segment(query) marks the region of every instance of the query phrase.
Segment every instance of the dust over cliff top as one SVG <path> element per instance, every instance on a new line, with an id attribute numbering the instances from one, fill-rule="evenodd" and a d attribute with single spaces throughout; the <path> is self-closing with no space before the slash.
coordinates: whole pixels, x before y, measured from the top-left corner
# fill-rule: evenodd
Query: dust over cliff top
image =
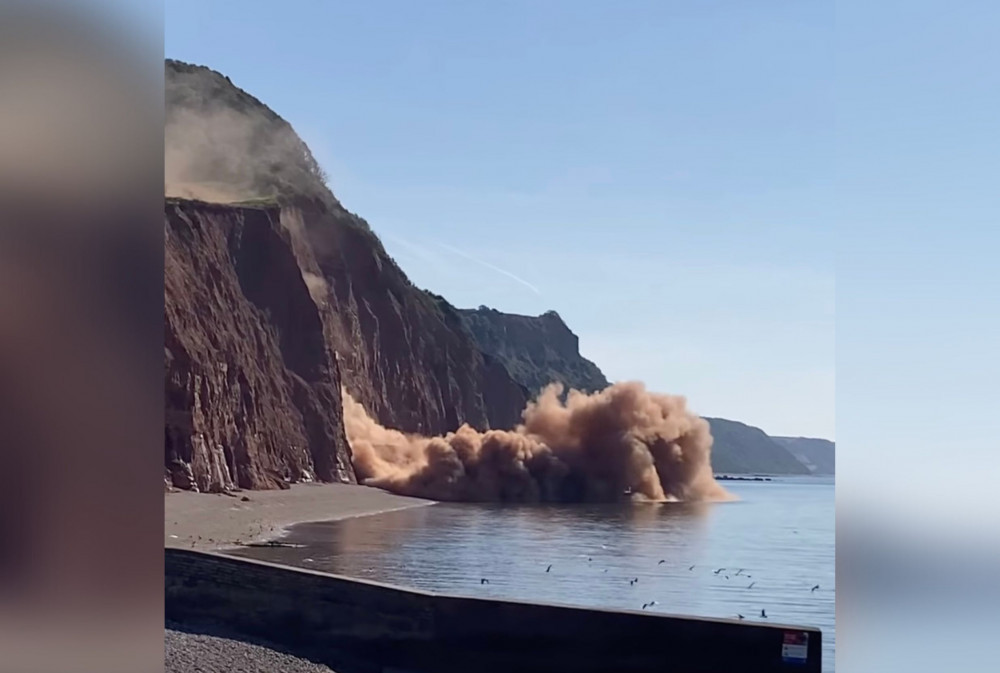
<path id="1" fill-rule="evenodd" d="M 225 203 L 267 199 L 303 199 L 322 203 L 333 210 L 341 206 L 326 184 L 327 177 L 309 149 L 289 123 L 258 99 L 233 84 L 229 78 L 207 67 L 167 59 L 165 63 L 165 192 L 169 196 Z"/>

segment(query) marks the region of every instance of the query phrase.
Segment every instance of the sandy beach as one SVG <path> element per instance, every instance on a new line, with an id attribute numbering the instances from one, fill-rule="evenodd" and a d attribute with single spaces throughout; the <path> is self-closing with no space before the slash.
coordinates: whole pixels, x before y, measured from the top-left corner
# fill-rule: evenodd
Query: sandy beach
<path id="1" fill-rule="evenodd" d="M 252 542 L 261 542 L 281 536 L 288 526 L 302 522 L 335 520 L 375 514 L 406 508 L 430 505 L 432 501 L 395 495 L 371 487 L 342 484 L 298 484 L 287 490 L 247 491 L 230 494 L 171 492 L 165 493 L 165 545 L 190 549 L 215 550 L 229 548 Z"/>

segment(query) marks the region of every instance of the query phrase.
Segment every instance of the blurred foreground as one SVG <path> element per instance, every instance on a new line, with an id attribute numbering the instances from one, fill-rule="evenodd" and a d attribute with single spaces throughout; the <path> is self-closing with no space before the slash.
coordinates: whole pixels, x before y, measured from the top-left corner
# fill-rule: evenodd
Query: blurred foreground
<path id="1" fill-rule="evenodd" d="M 0 290 L 0 500 L 0 659 L 4 671 L 116 672 L 158 670 L 162 665 L 162 309 L 162 64 L 160 19 L 155 8 L 37 2 L 0 6 Z"/>

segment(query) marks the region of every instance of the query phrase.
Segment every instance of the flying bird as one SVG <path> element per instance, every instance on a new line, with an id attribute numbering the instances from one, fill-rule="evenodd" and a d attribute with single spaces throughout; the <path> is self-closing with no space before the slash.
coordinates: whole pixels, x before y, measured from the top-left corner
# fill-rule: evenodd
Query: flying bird
<path id="1" fill-rule="evenodd" d="M 485 578 L 481 578 L 481 585 L 484 584 L 489 584 L 489 580 Z"/>
<path id="2" fill-rule="evenodd" d="M 730 579 L 729 575 L 725 575 L 725 577 L 724 575 L 725 579 L 729 580 Z"/>
<path id="3" fill-rule="evenodd" d="M 811 592 L 813 592 L 820 588 L 820 585 L 818 584 L 813 587 L 812 586 Z"/>
<path id="4" fill-rule="evenodd" d="M 751 583 L 747 588 L 748 589 L 752 588 L 756 583 L 756 581 L 752 582 Z"/>
<path id="5" fill-rule="evenodd" d="M 737 614 L 738 618 L 741 620 L 745 619 L 745 617 L 741 614 Z"/>
<path id="6" fill-rule="evenodd" d="M 712 573 L 717 575 L 721 573 L 726 568 L 720 568 Z"/>
<path id="7" fill-rule="evenodd" d="M 738 576 L 746 569 L 741 568 L 734 574 L 737 576 Z"/>
<path id="8" fill-rule="evenodd" d="M 761 617 L 763 618 L 767 618 L 766 612 L 763 608 L 761 611 Z"/>
<path id="9" fill-rule="evenodd" d="M 552 565 L 551 564 L 547 567 L 546 572 L 547 573 L 551 571 Z"/>
<path id="10" fill-rule="evenodd" d="M 697 566 L 693 565 L 689 567 L 689 571 L 691 571 Z"/>

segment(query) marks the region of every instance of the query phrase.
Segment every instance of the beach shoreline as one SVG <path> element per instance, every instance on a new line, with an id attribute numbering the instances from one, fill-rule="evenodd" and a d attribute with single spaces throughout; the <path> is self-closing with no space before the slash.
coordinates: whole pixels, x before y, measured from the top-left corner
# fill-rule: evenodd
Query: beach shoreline
<path id="1" fill-rule="evenodd" d="M 306 483 L 296 484 L 287 490 L 243 491 L 230 494 L 173 491 L 165 493 L 165 547 L 218 551 L 279 539 L 295 524 L 311 522 L 340 520 L 435 504 L 433 501 L 397 495 L 363 485 Z"/>

